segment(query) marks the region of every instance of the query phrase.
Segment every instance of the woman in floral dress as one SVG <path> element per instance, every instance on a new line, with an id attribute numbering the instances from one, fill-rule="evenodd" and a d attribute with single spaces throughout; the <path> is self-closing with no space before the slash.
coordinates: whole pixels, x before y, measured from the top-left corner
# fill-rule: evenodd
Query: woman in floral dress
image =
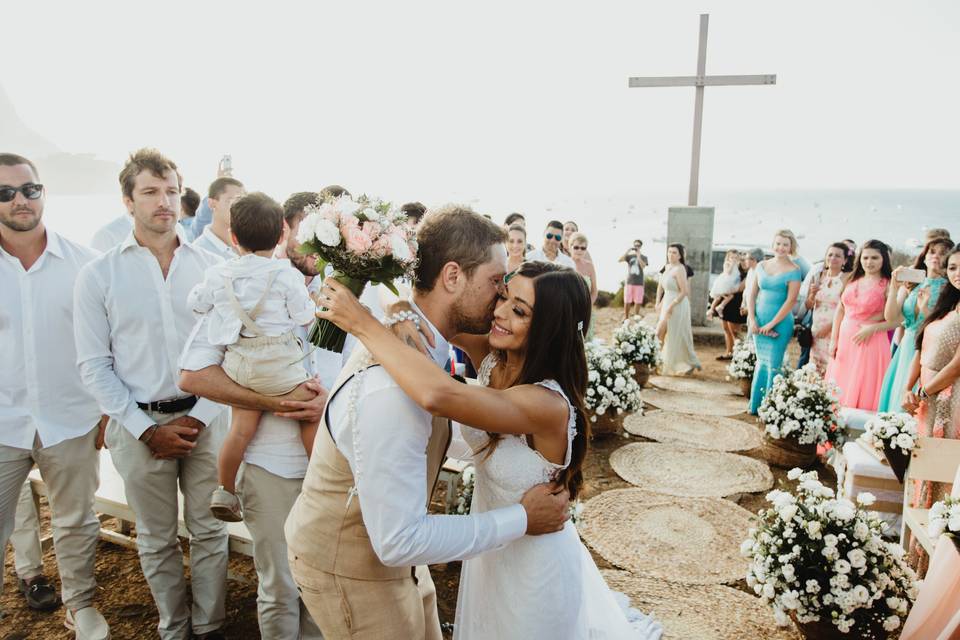
<path id="1" fill-rule="evenodd" d="M 837 307 L 840 301 L 840 296 L 849 274 L 843 271 L 848 248 L 842 243 L 834 243 L 827 250 L 824 260 L 824 269 L 816 275 L 810 285 L 805 302 L 806 309 L 813 312 L 812 325 L 813 343 L 811 349 L 811 360 L 815 365 L 820 374 L 824 375 L 830 360 L 830 340 Z"/>

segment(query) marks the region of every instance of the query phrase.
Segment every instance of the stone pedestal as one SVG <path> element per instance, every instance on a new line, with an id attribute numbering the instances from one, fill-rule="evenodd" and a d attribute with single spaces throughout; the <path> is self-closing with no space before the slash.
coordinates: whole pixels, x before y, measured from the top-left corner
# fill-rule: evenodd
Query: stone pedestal
<path id="1" fill-rule="evenodd" d="M 708 306 L 708 299 L 714 225 L 714 207 L 696 207 L 680 206 L 669 208 L 667 240 L 668 244 L 679 243 L 685 246 L 685 261 L 695 270 L 695 275 L 689 282 L 690 288 L 691 318 L 693 326 L 703 326 L 706 322 L 706 310 Z"/>

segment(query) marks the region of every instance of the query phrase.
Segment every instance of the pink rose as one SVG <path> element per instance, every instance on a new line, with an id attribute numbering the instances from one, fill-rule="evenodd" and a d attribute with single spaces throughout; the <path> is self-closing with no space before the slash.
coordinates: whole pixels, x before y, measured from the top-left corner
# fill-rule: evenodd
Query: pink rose
<path id="1" fill-rule="evenodd" d="M 390 255 L 392 251 L 391 242 L 391 237 L 387 234 L 383 234 L 373 243 L 372 252 L 377 258 L 383 258 Z"/>
<path id="2" fill-rule="evenodd" d="M 345 239 L 345 245 L 348 251 L 359 255 L 369 251 L 372 245 L 372 242 L 369 236 L 365 235 L 359 225 L 356 224 L 352 225 L 345 225 L 340 228 Z"/>
<path id="3" fill-rule="evenodd" d="M 381 225 L 377 222 L 368 220 L 362 223 L 362 229 L 365 235 L 372 239 L 371 240 L 375 239 L 380 235 L 382 230 Z"/>

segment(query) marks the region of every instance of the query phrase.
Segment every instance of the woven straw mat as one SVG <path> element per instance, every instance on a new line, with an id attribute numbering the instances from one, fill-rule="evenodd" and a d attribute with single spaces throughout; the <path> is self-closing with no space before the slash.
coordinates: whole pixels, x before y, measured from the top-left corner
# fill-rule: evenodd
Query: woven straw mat
<path id="1" fill-rule="evenodd" d="M 631 434 L 662 442 L 718 451 L 744 451 L 760 447 L 763 441 L 761 432 L 756 426 L 737 420 L 721 416 L 695 415 L 664 411 L 651 411 L 643 415 L 637 413 L 627 416 L 624 422 L 624 429 Z"/>
<path id="2" fill-rule="evenodd" d="M 610 455 L 610 463 L 613 470 L 626 481 L 644 490 L 675 496 L 692 497 L 722 497 L 736 494 L 766 491 L 772 488 L 774 480 L 768 465 L 762 461 L 730 453 L 689 448 L 660 443 L 632 443 L 619 448 Z"/>
<path id="3" fill-rule="evenodd" d="M 721 499 L 679 498 L 633 489 L 620 489 L 605 492 L 587 501 L 577 527 L 584 541 L 607 561 L 615 566 L 650 578 L 690 584 L 718 584 L 734 582 L 745 578 L 748 561 L 741 557 L 739 547 L 747 536 L 753 514 L 730 501 Z"/>
<path id="4" fill-rule="evenodd" d="M 664 627 L 663 640 L 754 640 L 758 639 L 781 640 L 793 640 L 801 638 L 795 628 L 781 628 L 776 625 L 771 610 L 757 598 L 733 588 L 712 585 L 695 586 L 679 584 L 637 576 L 625 571 L 603 569 L 602 574 L 610 587 L 627 595 L 633 607 L 656 618 Z"/>
<path id="5" fill-rule="evenodd" d="M 748 407 L 746 399 L 727 395 L 714 395 L 691 393 L 680 393 L 655 389 L 645 389 L 642 393 L 642 400 L 660 409 L 683 413 L 703 415 L 732 416 L 745 412 Z"/>
<path id="6" fill-rule="evenodd" d="M 648 383 L 659 389 L 679 393 L 693 393 L 705 395 L 716 395 L 720 396 L 727 395 L 740 396 L 739 386 L 730 383 L 718 381 L 684 377 L 664 376 L 652 376 Z"/>

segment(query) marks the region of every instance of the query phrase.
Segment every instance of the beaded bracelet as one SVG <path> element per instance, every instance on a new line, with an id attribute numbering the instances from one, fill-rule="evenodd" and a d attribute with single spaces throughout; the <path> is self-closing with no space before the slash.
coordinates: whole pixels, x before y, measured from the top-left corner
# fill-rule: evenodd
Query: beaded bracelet
<path id="1" fill-rule="evenodd" d="M 420 318 L 418 314 L 412 311 L 404 310 L 396 313 L 383 319 L 382 324 L 386 327 L 391 327 L 399 322 L 410 321 L 419 329 L 420 323 Z"/>

